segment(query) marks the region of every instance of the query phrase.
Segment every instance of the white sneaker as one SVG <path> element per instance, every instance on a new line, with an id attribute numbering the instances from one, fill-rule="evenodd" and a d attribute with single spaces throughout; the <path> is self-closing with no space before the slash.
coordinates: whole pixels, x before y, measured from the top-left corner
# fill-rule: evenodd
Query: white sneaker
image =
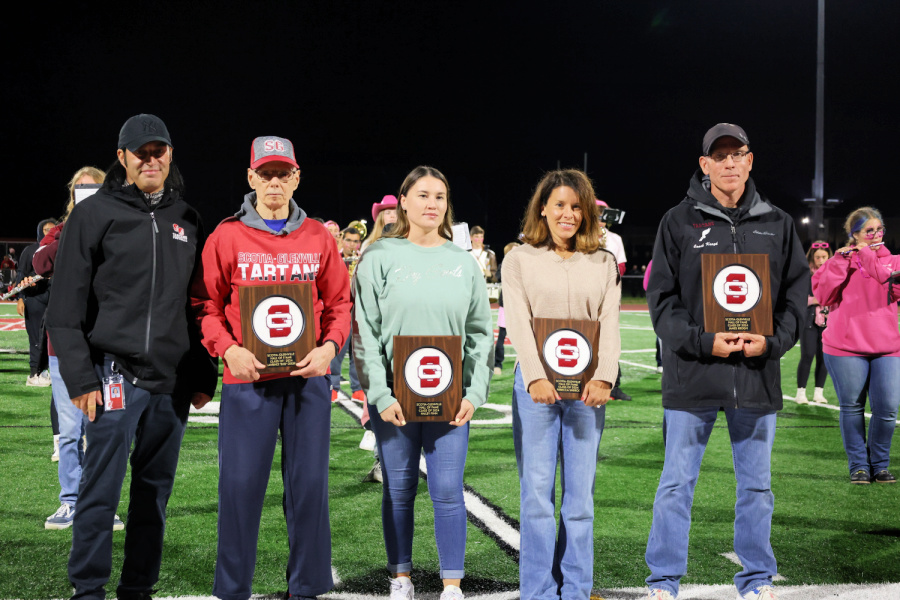
<path id="1" fill-rule="evenodd" d="M 649 590 L 645 600 L 675 600 L 675 596 L 669 591 L 657 588 Z"/>
<path id="2" fill-rule="evenodd" d="M 440 600 L 464 600 L 464 596 L 461 590 L 458 586 L 449 585 L 445 587 L 445 588 L 440 597 Z"/>
<path id="3" fill-rule="evenodd" d="M 39 376 L 40 379 L 46 382 L 47 387 L 48 386 L 52 385 L 52 382 L 50 374 L 48 370 L 44 370 Z"/>
<path id="4" fill-rule="evenodd" d="M 737 597 L 738 600 L 778 600 L 773 587 L 768 585 L 764 585 L 755 588 L 743 595 L 739 593 Z"/>
<path id="5" fill-rule="evenodd" d="M 494 367 L 493 372 L 494 375 L 501 375 L 502 373 L 502 368 L 500 367 Z"/>
<path id="6" fill-rule="evenodd" d="M 44 380 L 40 375 L 32 375 L 26 379 L 26 387 L 46 387 L 50 386 L 50 382 L 49 378 Z"/>
<path id="7" fill-rule="evenodd" d="M 124 530 L 125 526 L 123 522 L 119 517 L 118 514 L 114 515 L 113 528 L 112 526 L 113 531 L 119 531 Z"/>
<path id="8" fill-rule="evenodd" d="M 806 395 L 806 388 L 798 388 L 797 393 L 794 401 L 798 404 L 808 404 L 809 402 Z"/>
<path id="9" fill-rule="evenodd" d="M 390 600 L 414 600 L 414 587 L 409 577 L 400 577 L 391 579 L 390 584 Z"/>
<path id="10" fill-rule="evenodd" d="M 54 448 L 53 452 L 51 456 L 51 462 L 59 462 L 59 441 L 60 435 L 54 435 Z"/>
<path id="11" fill-rule="evenodd" d="M 662 366 L 658 366 L 656 369 L 656 372 L 659 374 L 663 374 L 663 368 Z"/>
<path id="12" fill-rule="evenodd" d="M 814 388 L 813 402 L 820 404 L 827 404 L 828 402 L 824 396 L 824 392 L 823 388 L 818 387 Z"/>
<path id="13" fill-rule="evenodd" d="M 366 430 L 363 437 L 359 444 L 359 448 L 363 450 L 371 452 L 375 450 L 376 444 L 376 440 L 374 432 L 370 430 Z"/>
<path id="14" fill-rule="evenodd" d="M 74 507 L 68 504 L 63 503 L 56 512 L 45 520 L 45 529 L 52 530 L 60 530 L 69 528 L 72 524 L 74 519 Z"/>
<path id="15" fill-rule="evenodd" d="M 383 479 L 382 468 L 380 461 L 376 460 L 372 468 L 364 478 L 363 481 L 366 482 L 376 482 L 383 483 Z"/>

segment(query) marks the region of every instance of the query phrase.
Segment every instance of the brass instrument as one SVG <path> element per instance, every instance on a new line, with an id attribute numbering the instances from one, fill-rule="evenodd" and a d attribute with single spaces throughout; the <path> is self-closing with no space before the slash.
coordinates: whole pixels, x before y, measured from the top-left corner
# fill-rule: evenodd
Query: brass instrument
<path id="1" fill-rule="evenodd" d="M 353 256 L 349 257 L 343 257 L 343 260 L 346 266 L 347 264 L 348 273 L 351 279 L 353 278 L 354 272 L 357 264 L 359 260 L 360 256 L 359 252 L 355 252 Z"/>
<path id="2" fill-rule="evenodd" d="M 360 236 L 360 241 L 363 241 L 366 237 L 368 233 L 366 222 L 365 220 L 354 220 L 347 226 L 355 229 L 359 232 Z"/>
<path id="3" fill-rule="evenodd" d="M 360 234 L 360 243 L 365 239 L 368 233 L 366 222 L 363 218 L 362 220 L 355 220 L 348 224 L 348 227 L 354 229 Z M 360 251 L 358 250 L 350 257 L 343 257 L 343 261 L 347 267 L 350 278 L 352 279 L 355 269 L 360 257 Z"/>

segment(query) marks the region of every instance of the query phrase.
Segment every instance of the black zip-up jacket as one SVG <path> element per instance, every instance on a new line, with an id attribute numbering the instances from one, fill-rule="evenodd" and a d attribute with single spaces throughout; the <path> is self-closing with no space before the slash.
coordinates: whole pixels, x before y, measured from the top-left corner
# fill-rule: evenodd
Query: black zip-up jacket
<path id="1" fill-rule="evenodd" d="M 102 388 L 93 367 L 107 356 L 114 360 L 120 372 L 130 383 L 151 393 L 174 394 L 188 398 L 194 391 L 214 395 L 217 376 L 216 365 L 202 346 L 190 305 L 189 291 L 193 275 L 198 268 L 204 237 L 199 214 L 182 200 L 178 190 L 167 189 L 161 201 L 151 209 L 135 185 L 124 186 L 110 177 L 96 194 L 74 208 L 62 232 L 47 315 L 48 330 L 69 395 L 73 398 Z"/>
<path id="2" fill-rule="evenodd" d="M 686 199 L 666 213 L 660 224 L 653 253 L 653 262 L 647 293 L 653 326 L 662 343 L 663 380 L 662 384 L 663 406 L 667 408 L 688 408 L 721 407 L 780 410 L 783 404 L 779 359 L 795 344 L 805 319 L 809 282 L 809 268 L 791 217 L 760 196 L 752 179 L 748 179 L 744 194 L 736 210 L 725 209 L 712 195 L 699 170 L 692 177 Z M 704 331 L 701 255 L 706 253 L 768 254 L 769 258 L 773 314 L 774 336 L 766 336 L 766 350 L 763 356 L 748 358 L 738 351 L 725 359 L 711 355 L 715 333 Z"/>

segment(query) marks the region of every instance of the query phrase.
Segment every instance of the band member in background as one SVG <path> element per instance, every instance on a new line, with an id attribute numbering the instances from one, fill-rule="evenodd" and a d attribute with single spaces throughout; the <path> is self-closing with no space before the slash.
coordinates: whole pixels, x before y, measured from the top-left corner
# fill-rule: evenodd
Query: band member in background
<path id="1" fill-rule="evenodd" d="M 328 500 L 328 468 L 331 405 L 328 366 L 349 335 L 350 288 L 348 275 L 331 234 L 322 224 L 308 217 L 292 198 L 299 182 L 299 169 L 290 140 L 269 135 L 253 140 L 247 177 L 251 190 L 237 214 L 223 221 L 210 236 L 203 254 L 202 277 L 195 280 L 194 295 L 206 349 L 225 361 L 219 422 L 219 492 L 217 557 L 213 594 L 224 600 L 246 600 L 251 594 L 262 508 L 279 430 L 281 434 L 284 507 L 289 536 L 288 591 L 293 597 L 314 597 L 333 588 Z M 314 322 L 317 346 L 298 362 L 294 371 L 266 374 L 265 367 L 243 344 L 239 298 L 239 287 L 280 283 L 285 284 L 311 282 L 315 309 Z"/>
<path id="2" fill-rule="evenodd" d="M 880 211 L 870 207 L 862 207 L 852 212 L 844 222 L 849 244 L 839 249 L 812 277 L 813 294 L 822 306 L 830 306 L 828 325 L 822 337 L 825 362 L 833 381 L 839 402 L 841 435 L 848 460 L 851 483 L 864 485 L 872 481 L 879 483 L 895 483 L 896 479 L 889 470 L 891 445 L 900 403 L 900 335 L 897 324 L 900 289 L 891 273 L 900 270 L 900 256 L 892 255 L 883 243 L 885 230 Z M 867 391 L 872 414 L 867 433 L 864 413 Z"/>
<path id="3" fill-rule="evenodd" d="M 745 131 L 737 125 L 722 123 L 710 128 L 703 139 L 699 168 L 691 178 L 686 198 L 666 213 L 658 229 L 647 296 L 654 329 L 662 343 L 665 461 L 654 503 L 653 520 L 645 556 L 651 575 L 646 579 L 649 600 L 670 600 L 677 596 L 681 579 L 687 571 L 688 545 L 694 491 L 707 442 L 720 412 L 724 412 L 730 435 L 737 488 L 733 544 L 743 569 L 733 577 L 739 596 L 747 600 L 776 600 L 772 579 L 778 572 L 770 538 L 774 499 L 771 489 L 771 454 L 776 428 L 776 412 L 783 407 L 779 360 L 795 344 L 806 312 L 809 270 L 791 217 L 760 196 L 750 175 L 754 160 Z M 774 335 L 705 331 L 701 258 L 704 253 L 752 253 L 769 255 Z"/>
<path id="4" fill-rule="evenodd" d="M 343 359 L 350 352 L 349 371 L 352 399 L 365 403 L 366 397 L 359 382 L 355 363 L 352 358 L 351 336 L 349 336 L 341 349 L 332 361 L 330 366 L 331 394 L 332 403 L 337 400 L 341 381 Z M 347 227 L 341 232 L 340 239 L 341 258 L 348 272 L 351 279 L 359 258 L 359 251 L 361 240 L 360 232 L 352 227 Z"/>
<path id="5" fill-rule="evenodd" d="M 388 235 L 369 247 L 359 262 L 355 273 L 354 350 L 361 381 L 367 396 L 383 469 L 382 521 L 391 581 L 391 600 L 412 600 L 415 589 L 411 580 L 414 504 L 417 487 L 420 455 L 424 453 L 429 475 L 428 484 L 434 507 L 435 532 L 440 562 L 440 575 L 445 586 L 441 600 L 462 600 L 460 585 L 464 572 L 466 513 L 463 497 L 463 474 L 468 444 L 469 422 L 477 407 L 485 403 L 491 373 L 488 365 L 493 344 L 491 317 L 485 282 L 477 263 L 451 241 L 452 212 L 448 183 L 441 171 L 422 165 L 409 173 L 401 186 L 397 224 Z M 399 404 L 392 394 L 393 337 L 397 335 L 450 335 L 463 337 L 462 408 L 449 422 L 407 422 Z"/>
<path id="6" fill-rule="evenodd" d="M 58 476 L 60 487 L 59 501 L 61 506 L 45 520 L 45 529 L 66 529 L 72 525 L 77 502 L 84 455 L 83 437 L 85 433 L 84 414 L 71 402 L 60 373 L 59 362 L 52 344 L 48 342 L 48 357 L 50 377 L 53 382 L 52 397 L 59 416 L 59 453 Z M 32 260 L 35 273 L 48 278 L 53 275 L 59 246 L 59 240 L 66 221 L 75 205 L 75 185 L 98 185 L 104 182 L 106 175 L 102 170 L 87 166 L 78 170 L 68 183 L 69 197 L 65 212 L 60 222 L 44 236 Z M 116 514 L 113 523 L 113 530 L 124 530 L 124 524 Z"/>
<path id="7" fill-rule="evenodd" d="M 48 333 L 57 355 L 60 372 L 71 400 L 84 414 L 88 449 L 84 455 L 68 567 L 69 578 L 75 588 L 74 598 L 103 600 L 112 565 L 112 530 L 128 463 L 132 466 L 123 565 L 115 595 L 122 600 L 148 599 L 159 577 L 165 526 L 165 509 L 172 489 L 190 404 L 203 407 L 215 391 L 216 369 L 200 342 L 189 299 L 190 284 L 199 263 L 204 236 L 199 214 L 183 201 L 184 183 L 174 162 L 171 138 L 165 124 L 156 116 L 142 113 L 127 120 L 119 132 L 117 158 L 99 191 L 70 212 L 59 247 L 47 317 Z"/>
<path id="8" fill-rule="evenodd" d="M 398 201 L 396 197 L 392 195 L 385 195 L 381 202 L 372 204 L 372 217 L 374 221 L 374 226 L 371 233 L 362 244 L 361 250 L 365 250 L 372 243 L 384 236 L 397 221 L 397 209 Z"/>
<path id="9" fill-rule="evenodd" d="M 585 174 L 576 170 L 558 170 L 547 173 L 538 184 L 526 210 L 523 226 L 523 245 L 512 250 L 503 261 L 504 295 L 507 331 L 518 356 L 513 392 L 513 434 L 520 481 L 521 505 L 520 593 L 522 598 L 589 598 L 593 584 L 594 522 L 594 486 L 598 449 L 605 421 L 605 409 L 616 374 L 620 348 L 619 326 L 620 280 L 614 256 L 600 247 L 599 228 L 592 184 Z M 534 331 L 533 318 L 592 320 L 600 323 L 597 367 L 579 400 L 562 400 L 546 375 Z M 556 466 L 561 465 L 562 491 L 559 531 L 555 516 Z"/>
<path id="10" fill-rule="evenodd" d="M 497 282 L 497 268 L 498 270 L 496 255 L 491 249 L 485 246 L 484 242 L 485 232 L 483 228 L 479 226 L 475 226 L 470 229 L 470 236 L 472 247 L 469 252 L 479 264 L 486 282 L 493 283 Z"/>
<path id="11" fill-rule="evenodd" d="M 801 350 L 801 356 L 798 363 L 797 376 L 798 388 L 795 400 L 798 404 L 809 404 L 806 392 L 806 386 L 814 358 L 816 362 L 815 373 L 815 385 L 813 397 L 813 402 L 821 404 L 827 404 L 827 400 L 824 395 L 824 387 L 828 374 L 824 360 L 822 339 L 826 324 L 829 307 L 821 305 L 811 293 L 808 297 L 808 305 L 806 319 L 802 327 L 800 340 Z M 812 244 L 806 254 L 811 276 L 833 255 L 828 242 L 819 240 Z"/>

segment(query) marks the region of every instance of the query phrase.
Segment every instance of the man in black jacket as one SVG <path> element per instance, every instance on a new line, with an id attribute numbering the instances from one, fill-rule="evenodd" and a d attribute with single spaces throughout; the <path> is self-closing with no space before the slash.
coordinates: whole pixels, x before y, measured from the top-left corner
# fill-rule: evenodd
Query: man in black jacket
<path id="1" fill-rule="evenodd" d="M 159 574 L 167 502 L 171 492 L 190 402 L 201 407 L 214 393 L 218 372 L 200 342 L 189 303 L 189 286 L 200 259 L 203 235 L 199 214 L 182 200 L 183 182 L 172 160 L 172 144 L 165 124 L 154 115 L 142 114 L 127 120 L 120 132 L 116 160 L 102 188 L 87 202 L 78 204 L 69 217 L 60 242 L 46 323 L 71 400 L 87 415 L 86 435 L 88 443 L 74 521 L 72 549 L 69 560 L 69 579 L 75 587 L 74 597 L 103 600 L 112 562 L 112 527 L 131 448 L 132 481 L 121 577 L 116 591 L 118 599 L 148 599 Z"/>
<path id="2" fill-rule="evenodd" d="M 805 311 L 809 271 L 791 218 L 759 195 L 749 174 L 754 160 L 745 131 L 734 124 L 718 124 L 705 134 L 699 170 L 693 176 L 686 198 L 663 217 L 658 230 L 647 296 L 655 331 L 662 342 L 665 461 L 654 505 L 653 521 L 645 557 L 650 570 L 648 599 L 669 600 L 677 596 L 680 578 L 685 574 L 693 494 L 706 444 L 720 410 L 725 413 L 732 446 L 737 487 L 734 548 L 744 569 L 733 578 L 740 597 L 752 600 L 776 600 L 771 583 L 778 570 L 769 539 L 774 500 L 770 487 L 770 467 L 777 412 L 782 406 L 779 360 L 796 342 Z M 704 331 L 701 255 L 708 253 L 767 254 L 769 258 L 774 335 Z"/>

